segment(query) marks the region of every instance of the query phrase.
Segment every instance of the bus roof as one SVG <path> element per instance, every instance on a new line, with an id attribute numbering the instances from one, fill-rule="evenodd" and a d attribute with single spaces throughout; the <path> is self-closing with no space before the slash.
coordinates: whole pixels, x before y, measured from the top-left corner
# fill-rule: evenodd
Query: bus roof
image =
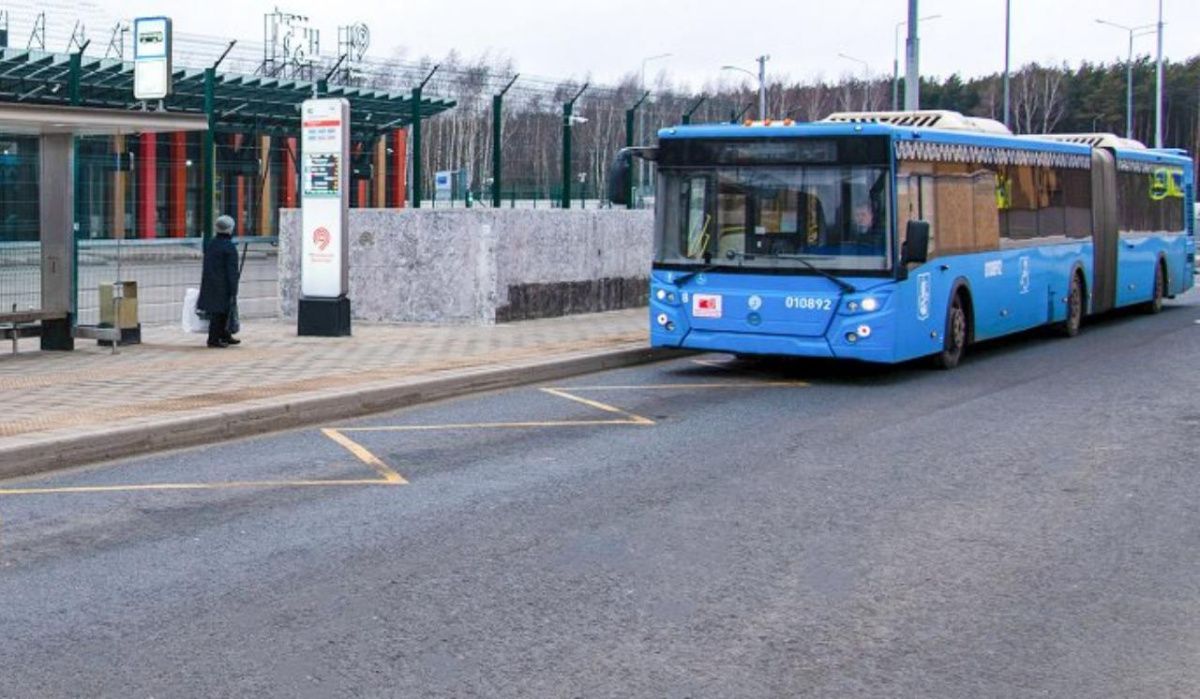
<path id="1" fill-rule="evenodd" d="M 1013 148 L 1033 151 L 1084 154 L 1090 153 L 1090 147 L 1080 144 L 1019 138 L 1011 135 L 958 130 L 906 127 L 884 123 L 862 122 L 804 122 L 800 123 L 782 122 L 762 123 L 756 122 L 747 124 L 714 124 L 670 127 L 658 131 L 659 139 L 665 141 L 683 139 L 723 139 L 798 138 L 852 136 L 866 137 L 883 136 L 898 140 L 926 140 L 943 143 Z"/>
<path id="2" fill-rule="evenodd" d="M 1013 135 L 984 131 L 904 126 L 878 121 L 842 121 L 796 122 L 786 120 L 735 124 L 722 123 L 668 127 L 660 130 L 657 137 L 663 141 L 690 139 L 730 139 L 850 137 L 884 136 L 897 140 L 926 140 L 939 143 L 1011 148 L 1032 151 L 1089 155 L 1093 147 L 1085 139 L 1065 138 L 1061 136 Z M 1180 154 L 1174 149 L 1161 149 L 1137 148 L 1130 143 L 1121 143 L 1114 150 L 1117 158 L 1144 162 L 1185 165 L 1191 162 L 1189 157 Z"/>

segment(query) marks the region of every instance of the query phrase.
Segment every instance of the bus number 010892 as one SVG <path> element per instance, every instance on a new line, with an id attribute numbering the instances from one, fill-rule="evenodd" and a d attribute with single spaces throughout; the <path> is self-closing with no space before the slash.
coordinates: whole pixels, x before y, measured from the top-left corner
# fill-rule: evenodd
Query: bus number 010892
<path id="1" fill-rule="evenodd" d="M 785 299 L 785 306 L 787 309 L 810 310 L 816 310 L 827 311 L 832 310 L 833 300 L 828 298 L 824 298 L 793 296 L 787 296 Z"/>

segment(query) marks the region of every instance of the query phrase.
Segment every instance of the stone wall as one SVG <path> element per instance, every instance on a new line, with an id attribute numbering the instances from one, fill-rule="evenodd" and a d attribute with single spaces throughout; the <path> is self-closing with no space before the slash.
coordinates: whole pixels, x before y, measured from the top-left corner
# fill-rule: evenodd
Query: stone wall
<path id="1" fill-rule="evenodd" d="M 652 211 L 613 210 L 427 209 L 413 210 L 353 209 L 350 213 L 350 298 L 354 318 L 374 321 L 484 324 L 640 306 L 646 303 L 652 247 Z M 281 314 L 294 318 L 299 296 L 299 254 L 301 217 L 298 210 L 281 211 L 279 270 Z"/>

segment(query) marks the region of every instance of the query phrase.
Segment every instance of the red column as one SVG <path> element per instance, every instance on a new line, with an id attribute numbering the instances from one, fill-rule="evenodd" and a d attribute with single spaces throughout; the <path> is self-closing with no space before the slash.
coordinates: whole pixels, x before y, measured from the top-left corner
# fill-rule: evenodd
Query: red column
<path id="1" fill-rule="evenodd" d="M 285 185 L 284 208 L 297 208 L 297 170 L 296 166 L 297 144 L 297 139 L 293 137 L 287 139 L 287 148 L 285 158 L 285 175 L 284 179 Z"/>
<path id="2" fill-rule="evenodd" d="M 142 238 L 156 238 L 157 215 L 157 140 L 155 135 L 144 133 L 139 138 L 139 153 L 140 161 L 137 166 L 138 176 L 138 219 L 137 224 L 138 236 Z"/>
<path id="3" fill-rule="evenodd" d="M 171 134 L 171 172 L 172 170 L 170 201 L 171 211 L 169 233 L 172 237 L 184 237 L 187 231 L 186 210 L 186 192 L 187 172 L 186 133 L 181 132 Z"/>
<path id="4" fill-rule="evenodd" d="M 396 129 L 393 134 L 394 139 L 393 154 L 394 159 L 392 169 L 393 173 L 394 191 L 393 204 L 395 208 L 405 208 L 406 204 L 407 184 L 407 131 L 403 129 Z"/>
<path id="5" fill-rule="evenodd" d="M 357 194 L 357 208 L 367 208 L 368 181 L 364 179 L 358 181 Z"/>

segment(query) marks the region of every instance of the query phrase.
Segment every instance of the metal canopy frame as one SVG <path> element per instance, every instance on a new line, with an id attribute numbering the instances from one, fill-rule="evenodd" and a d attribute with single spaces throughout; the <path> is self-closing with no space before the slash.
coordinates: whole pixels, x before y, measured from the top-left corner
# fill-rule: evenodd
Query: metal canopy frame
<path id="1" fill-rule="evenodd" d="M 208 115 L 214 132 L 254 133 L 263 135 L 298 136 L 300 103 L 315 96 L 348 98 L 352 105 L 351 139 L 370 142 L 386 131 L 411 125 L 415 119 L 431 118 L 456 106 L 454 101 L 420 97 L 418 103 L 408 94 L 326 84 L 322 81 L 294 81 L 200 70 L 175 70 L 173 94 L 161 102 L 166 112 Z M 158 109 L 158 103 L 147 104 L 133 99 L 134 63 L 116 59 L 86 58 L 79 54 L 60 54 L 9 48 L 0 50 L 0 102 L 72 106 L 113 109 Z M 211 72 L 211 86 L 205 76 Z"/>

